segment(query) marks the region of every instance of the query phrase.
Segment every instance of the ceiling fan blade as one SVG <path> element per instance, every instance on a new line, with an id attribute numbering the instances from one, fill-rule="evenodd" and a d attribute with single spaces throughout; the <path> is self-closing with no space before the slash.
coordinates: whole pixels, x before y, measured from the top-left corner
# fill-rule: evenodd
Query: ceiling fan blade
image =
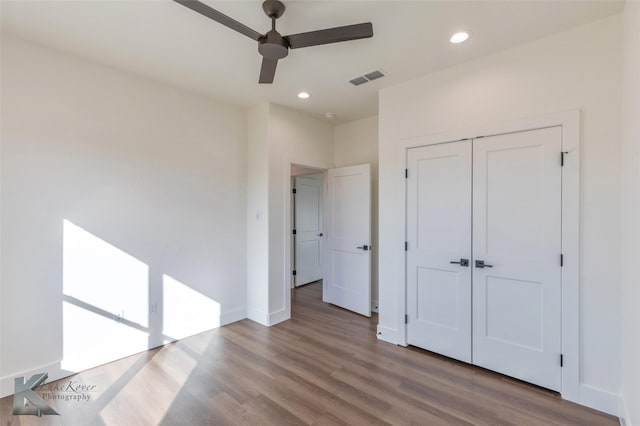
<path id="1" fill-rule="evenodd" d="M 259 84 L 269 84 L 273 83 L 273 82 L 278 61 L 277 59 L 271 59 L 264 57 L 262 63 L 259 79 Z"/>
<path id="2" fill-rule="evenodd" d="M 372 37 L 373 33 L 372 24 L 368 22 L 364 23 L 351 25 L 290 35 L 284 37 L 289 43 L 289 47 L 292 49 L 333 43 Z"/>
<path id="3" fill-rule="evenodd" d="M 227 27 L 236 31 L 256 41 L 263 35 L 239 22 L 227 16 L 205 4 L 196 0 L 173 0 L 176 2 Z"/>

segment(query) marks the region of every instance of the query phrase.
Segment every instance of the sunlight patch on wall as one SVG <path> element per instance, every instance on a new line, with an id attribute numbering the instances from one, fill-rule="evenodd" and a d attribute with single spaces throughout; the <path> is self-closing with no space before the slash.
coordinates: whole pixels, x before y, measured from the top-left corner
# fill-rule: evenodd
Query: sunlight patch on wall
<path id="1" fill-rule="evenodd" d="M 146 264 L 74 224 L 67 220 L 63 220 L 63 354 L 62 367 L 73 372 L 96 366 L 147 349 L 148 341 L 148 305 L 149 269 Z"/>
<path id="2" fill-rule="evenodd" d="M 163 277 L 163 334 L 179 339 L 193 335 L 220 326 L 220 304 L 216 301 L 210 298 L 165 274 Z"/>
<path id="3" fill-rule="evenodd" d="M 92 312 L 68 302 L 63 301 L 63 326 L 64 338 L 62 368 L 74 372 L 84 370 L 116 360 L 147 349 L 148 338 L 146 333 Z"/>

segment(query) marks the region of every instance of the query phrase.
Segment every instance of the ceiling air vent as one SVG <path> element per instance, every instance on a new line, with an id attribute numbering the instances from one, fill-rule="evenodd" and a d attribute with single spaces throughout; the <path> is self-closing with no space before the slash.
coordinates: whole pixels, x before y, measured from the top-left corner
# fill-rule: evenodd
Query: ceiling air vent
<path id="1" fill-rule="evenodd" d="M 359 76 L 361 77 L 357 77 L 351 80 L 350 79 L 350 83 L 356 86 L 366 83 L 369 81 L 363 76 Z"/>
<path id="2" fill-rule="evenodd" d="M 349 81 L 352 84 L 356 86 L 363 84 L 368 82 L 385 76 L 385 74 L 380 70 L 376 70 L 361 76 L 357 77 Z"/>
<path id="3" fill-rule="evenodd" d="M 370 81 L 383 77 L 384 77 L 384 74 L 379 70 L 377 70 L 364 75 L 366 76 L 363 76 Z"/>

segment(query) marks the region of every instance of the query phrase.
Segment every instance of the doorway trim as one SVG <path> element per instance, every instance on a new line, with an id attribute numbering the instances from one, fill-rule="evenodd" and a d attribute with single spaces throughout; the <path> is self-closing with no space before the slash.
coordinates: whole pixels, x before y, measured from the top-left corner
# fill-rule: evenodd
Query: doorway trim
<path id="1" fill-rule="evenodd" d="M 291 192 L 291 244 L 292 268 L 295 272 L 292 278 L 291 288 L 295 288 L 322 279 L 324 274 L 324 268 L 323 264 L 324 254 L 324 196 L 325 176 L 323 172 L 317 170 L 307 169 L 292 166 L 292 174 L 291 178 L 293 190 Z M 299 221 L 302 212 L 297 209 L 308 205 L 298 198 L 304 189 L 305 185 L 311 185 L 317 188 L 317 199 L 318 203 L 317 208 L 318 220 L 317 222 L 319 229 L 316 229 L 313 236 L 308 234 L 309 230 L 299 229 Z M 310 237 L 319 241 L 318 254 L 322 260 L 312 274 L 309 270 L 313 268 L 300 259 L 308 261 L 309 259 L 303 259 L 299 252 L 301 241 L 309 241 Z M 294 175 L 294 167 L 297 168 Z M 308 213 L 309 209 L 303 209 Z"/>
<path id="2" fill-rule="evenodd" d="M 284 208 L 285 215 L 284 220 L 284 229 L 287 234 L 284 238 L 285 245 L 284 250 L 284 293 L 286 319 L 291 318 L 291 294 L 293 279 L 293 263 L 292 252 L 293 248 L 291 231 L 293 224 L 292 212 L 293 206 L 293 199 L 292 195 L 293 185 L 293 176 L 291 172 L 291 167 L 299 167 L 315 171 L 319 174 L 323 174 L 323 198 L 326 198 L 326 173 L 329 168 L 318 165 L 310 165 L 288 159 L 284 161 L 286 169 L 284 183 L 285 187 Z M 324 281 L 323 279 L 323 302 L 325 296 Z"/>
<path id="3" fill-rule="evenodd" d="M 580 326 L 579 316 L 580 284 L 579 280 L 580 260 L 580 123 L 580 110 L 571 110 L 541 116 L 450 131 L 442 133 L 406 138 L 399 141 L 398 183 L 404 188 L 404 203 L 401 203 L 401 213 L 404 220 L 405 242 L 407 238 L 407 188 L 405 176 L 407 161 L 408 149 L 424 146 L 477 138 L 481 136 L 490 136 L 560 126 L 562 137 L 561 151 L 566 153 L 562 170 L 561 245 L 564 258 L 564 265 L 561 270 L 562 284 L 562 309 L 561 322 L 563 365 L 561 372 L 562 381 L 560 393 L 564 399 L 580 403 Z M 400 268 L 400 283 L 397 287 L 397 317 L 399 345 L 407 346 L 407 331 L 404 319 L 407 312 L 407 286 L 406 253 L 403 249 L 404 268 Z"/>

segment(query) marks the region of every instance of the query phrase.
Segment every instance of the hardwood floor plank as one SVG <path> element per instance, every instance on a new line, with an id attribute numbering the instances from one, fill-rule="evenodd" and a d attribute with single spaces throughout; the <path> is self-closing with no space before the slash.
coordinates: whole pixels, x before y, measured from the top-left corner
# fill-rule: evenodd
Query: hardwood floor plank
<path id="1" fill-rule="evenodd" d="M 12 416 L 11 411 L 12 397 L 0 399 L 0 425 L 210 425 L 322 425 L 333 426 L 356 425 L 578 425 L 618 426 L 617 418 L 563 400 L 557 394 L 495 373 L 412 347 L 404 348 L 375 339 L 377 317 L 367 318 L 322 302 L 321 284 L 309 284 L 292 291 L 292 319 L 268 328 L 248 320 L 238 322 L 77 374 L 60 382 L 71 380 L 96 385 L 97 391 L 89 402 L 50 401 L 62 416 Z"/>
<path id="2" fill-rule="evenodd" d="M 350 426 L 350 424 L 343 421 L 334 416 L 330 413 L 327 413 L 313 423 L 313 426 Z"/>

